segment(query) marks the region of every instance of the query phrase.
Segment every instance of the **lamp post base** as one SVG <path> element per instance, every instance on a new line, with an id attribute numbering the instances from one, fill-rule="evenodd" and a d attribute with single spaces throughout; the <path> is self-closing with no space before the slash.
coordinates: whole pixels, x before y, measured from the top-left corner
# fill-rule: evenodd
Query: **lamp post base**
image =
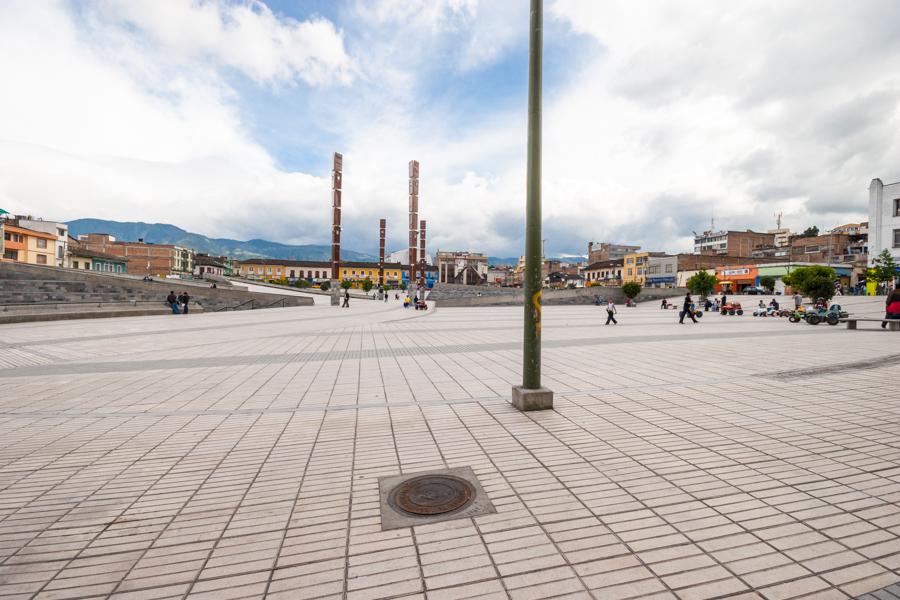
<path id="1" fill-rule="evenodd" d="M 513 386 L 512 391 L 512 403 L 514 407 L 520 411 L 545 410 L 553 410 L 553 392 L 546 388 L 530 389 L 526 389 L 521 386 Z"/>

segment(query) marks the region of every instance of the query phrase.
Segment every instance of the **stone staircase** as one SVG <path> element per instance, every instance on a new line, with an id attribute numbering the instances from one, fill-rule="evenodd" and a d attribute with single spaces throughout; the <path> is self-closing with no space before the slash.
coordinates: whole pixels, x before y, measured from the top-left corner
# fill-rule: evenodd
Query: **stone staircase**
<path id="1" fill-rule="evenodd" d="M 186 289 L 191 296 L 192 312 L 227 310 L 243 306 L 252 308 L 311 305 L 312 298 L 257 293 L 234 288 L 214 289 L 204 286 L 172 280 L 146 282 L 133 277 L 0 261 L 0 323 L 42 320 L 171 313 L 171 309 L 164 302 L 170 290 L 177 294 Z"/>

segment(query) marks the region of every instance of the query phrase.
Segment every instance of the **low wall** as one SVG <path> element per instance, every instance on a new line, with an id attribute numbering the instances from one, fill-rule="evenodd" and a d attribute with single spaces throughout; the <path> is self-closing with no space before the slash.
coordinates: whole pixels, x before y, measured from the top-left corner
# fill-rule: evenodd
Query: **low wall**
<path id="1" fill-rule="evenodd" d="M 434 300 L 441 307 L 502 306 L 521 306 L 524 302 L 524 292 L 517 288 L 500 288 L 503 292 L 484 293 L 481 287 L 472 286 L 472 295 L 430 295 L 428 300 Z M 594 304 L 597 297 L 622 304 L 627 300 L 619 287 L 593 287 L 557 290 L 544 289 L 542 295 L 543 306 L 564 305 L 585 305 Z M 683 296 L 688 292 L 683 288 L 645 288 L 635 300 L 639 303 L 660 301 L 664 298 Z M 483 292 L 479 297 L 478 292 Z"/>

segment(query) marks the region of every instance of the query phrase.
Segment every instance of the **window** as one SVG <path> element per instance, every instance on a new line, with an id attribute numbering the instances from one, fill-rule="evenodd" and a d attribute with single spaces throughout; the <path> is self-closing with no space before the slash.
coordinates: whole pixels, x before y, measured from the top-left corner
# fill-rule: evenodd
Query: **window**
<path id="1" fill-rule="evenodd" d="M 46 249 L 47 247 L 47 240 L 42 238 L 37 238 L 36 243 L 37 248 Z"/>
<path id="2" fill-rule="evenodd" d="M 665 272 L 668 273 L 672 273 L 673 271 L 673 265 L 670 263 L 665 265 Z"/>
<path id="3" fill-rule="evenodd" d="M 90 270 L 90 264 L 89 262 L 85 262 L 84 265 L 84 269 L 89 270 Z"/>
<path id="4" fill-rule="evenodd" d="M 896 217 L 900 217 L 900 198 L 898 198 L 894 200 L 894 216 Z"/>
<path id="5" fill-rule="evenodd" d="M 40 254 L 36 256 L 36 260 L 37 264 L 47 264 L 47 256 L 42 254 Z"/>
<path id="6" fill-rule="evenodd" d="M 18 260 L 18 251 L 14 250 L 5 250 L 3 256 L 4 259 Z"/>
<path id="7" fill-rule="evenodd" d="M 628 270 L 627 268 L 627 275 L 630 276 L 633 274 L 633 269 L 629 268 Z"/>
<path id="8" fill-rule="evenodd" d="M 319 278 L 320 277 L 320 273 L 319 271 L 315 271 L 315 278 Z"/>
<path id="9" fill-rule="evenodd" d="M 79 267 L 79 261 L 73 261 L 73 268 L 78 269 Z"/>
<path id="10" fill-rule="evenodd" d="M 900 229 L 895 229 L 893 232 L 893 247 L 896 248 L 900 248 Z"/>
<path id="11" fill-rule="evenodd" d="M 253 272 L 254 274 L 254 266 L 253 268 L 252 266 L 248 268 L 248 272 L 252 274 Z"/>
<path id="12" fill-rule="evenodd" d="M 19 234 L 7 232 L 3 235 L 5 240 L 17 243 L 22 243 L 22 236 Z"/>

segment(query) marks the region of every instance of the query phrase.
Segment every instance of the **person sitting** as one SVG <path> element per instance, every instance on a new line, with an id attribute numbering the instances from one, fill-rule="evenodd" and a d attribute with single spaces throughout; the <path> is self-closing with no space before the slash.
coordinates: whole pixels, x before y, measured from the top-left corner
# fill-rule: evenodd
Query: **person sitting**
<path id="1" fill-rule="evenodd" d="M 757 308 L 764 309 L 766 308 L 764 303 L 763 300 L 760 300 Z"/>

